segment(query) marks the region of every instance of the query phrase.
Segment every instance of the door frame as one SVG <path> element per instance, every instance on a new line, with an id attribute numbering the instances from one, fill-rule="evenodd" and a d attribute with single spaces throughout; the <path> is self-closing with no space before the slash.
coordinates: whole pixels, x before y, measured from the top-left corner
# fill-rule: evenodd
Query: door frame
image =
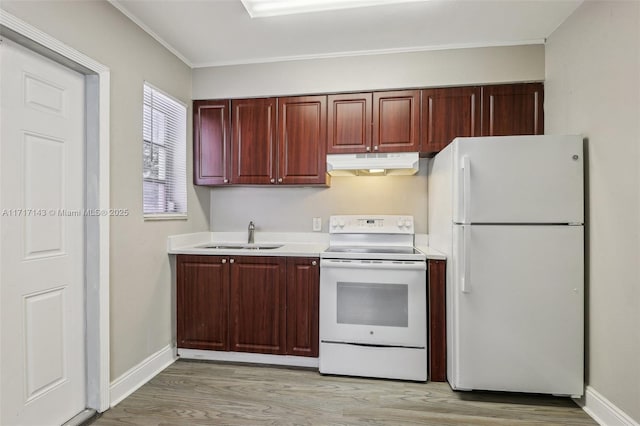
<path id="1" fill-rule="evenodd" d="M 86 92 L 85 115 L 86 136 L 85 141 L 85 208 L 100 211 L 100 215 L 86 217 L 85 232 L 85 266 L 86 322 L 85 339 L 87 370 L 86 383 L 87 387 L 86 404 L 88 408 L 101 412 L 108 410 L 110 403 L 109 294 L 109 233 L 110 217 L 101 213 L 109 211 L 110 148 L 110 72 L 109 68 L 1 9 L 0 10 L 0 35 L 84 75 Z"/>

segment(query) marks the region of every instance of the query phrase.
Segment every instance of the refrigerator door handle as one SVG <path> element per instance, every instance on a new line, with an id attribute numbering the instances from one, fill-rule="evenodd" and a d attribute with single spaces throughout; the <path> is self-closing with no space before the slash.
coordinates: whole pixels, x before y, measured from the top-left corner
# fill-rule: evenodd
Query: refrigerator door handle
<path id="1" fill-rule="evenodd" d="M 470 218 L 471 196 L 471 170 L 470 159 L 466 155 L 462 157 L 463 186 L 463 223 L 469 223 Z"/>
<path id="2" fill-rule="evenodd" d="M 462 225 L 463 240 L 463 244 L 462 269 L 462 276 L 461 289 L 462 293 L 470 293 L 470 256 L 469 252 L 471 231 L 470 226 L 466 225 Z"/>

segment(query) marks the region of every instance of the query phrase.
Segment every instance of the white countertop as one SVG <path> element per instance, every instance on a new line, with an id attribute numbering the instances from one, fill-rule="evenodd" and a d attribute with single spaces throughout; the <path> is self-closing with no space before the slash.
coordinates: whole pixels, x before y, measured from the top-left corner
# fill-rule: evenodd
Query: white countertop
<path id="1" fill-rule="evenodd" d="M 282 247 L 271 249 L 222 249 L 205 248 L 200 246 L 211 244 L 247 244 L 246 232 L 201 232 L 203 233 L 185 234 L 168 237 L 168 254 L 210 255 L 270 256 L 305 257 L 316 257 L 328 247 L 328 233 L 285 233 L 255 232 L 255 244 L 281 244 Z"/>
<path id="2" fill-rule="evenodd" d="M 280 248 L 259 250 L 251 249 L 215 249 L 202 247 L 203 245 L 214 244 L 220 245 L 231 244 L 241 244 L 246 243 L 247 232 L 202 232 L 197 233 L 169 236 L 167 243 L 168 254 L 212 255 L 271 256 L 304 257 L 319 257 L 320 253 L 326 250 L 329 245 L 329 235 L 325 233 L 289 233 L 255 232 L 255 244 L 283 244 Z M 446 256 L 428 246 L 428 237 L 424 234 L 416 234 L 415 241 L 416 248 L 425 254 L 427 259 L 438 260 L 446 260 Z"/>
<path id="3" fill-rule="evenodd" d="M 428 246 L 423 246 L 417 245 L 415 248 L 426 255 L 427 259 L 432 260 L 446 260 L 446 255 L 436 250 L 431 248 Z"/>

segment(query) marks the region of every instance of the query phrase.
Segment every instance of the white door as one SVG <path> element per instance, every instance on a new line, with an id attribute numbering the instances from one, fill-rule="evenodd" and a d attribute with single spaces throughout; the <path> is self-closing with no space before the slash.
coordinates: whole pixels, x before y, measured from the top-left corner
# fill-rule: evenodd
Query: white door
<path id="1" fill-rule="evenodd" d="M 0 224 L 0 282 L 1 324 L 0 332 L 2 355 L 0 360 L 1 396 L 0 425 L 50 425 L 61 424 L 85 408 L 86 392 L 84 285 L 84 220 L 82 216 L 84 179 L 84 80 L 83 76 L 5 39 L 1 43 L 1 77 Z"/>
<path id="2" fill-rule="evenodd" d="M 583 142 L 580 136 L 512 136 L 514 137 L 462 138 L 455 140 L 453 155 L 454 178 L 453 213 L 454 223 L 583 223 Z"/>
<path id="3" fill-rule="evenodd" d="M 452 286 L 447 291 L 453 302 L 454 329 L 450 349 L 454 355 L 451 383 L 456 389 L 475 389 L 581 395 L 583 387 L 583 341 L 584 297 L 583 226 L 522 226 L 466 225 L 454 227 L 455 248 Z"/>

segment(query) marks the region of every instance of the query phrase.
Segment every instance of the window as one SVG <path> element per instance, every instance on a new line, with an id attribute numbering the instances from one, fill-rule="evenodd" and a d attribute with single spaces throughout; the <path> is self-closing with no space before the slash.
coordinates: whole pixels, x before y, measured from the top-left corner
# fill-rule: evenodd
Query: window
<path id="1" fill-rule="evenodd" d="M 143 210 L 145 217 L 167 217 L 186 216 L 187 210 L 186 179 L 186 107 L 182 104 L 145 82 L 144 87 L 143 114 Z"/>

